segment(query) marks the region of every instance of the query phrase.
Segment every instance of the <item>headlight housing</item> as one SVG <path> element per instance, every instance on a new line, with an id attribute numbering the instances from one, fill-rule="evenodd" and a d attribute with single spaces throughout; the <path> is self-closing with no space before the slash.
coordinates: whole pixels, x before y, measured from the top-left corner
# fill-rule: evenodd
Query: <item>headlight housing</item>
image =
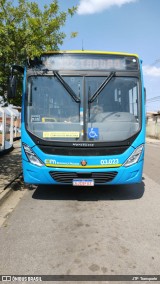
<path id="1" fill-rule="evenodd" d="M 127 167 L 132 166 L 132 165 L 137 163 L 138 162 L 141 155 L 143 151 L 144 147 L 143 143 L 142 145 L 141 145 L 135 149 L 133 153 L 131 155 L 126 161 L 123 165 L 123 166 Z"/>
<path id="2" fill-rule="evenodd" d="M 35 165 L 41 167 L 44 165 L 41 161 L 32 150 L 27 144 L 23 143 L 22 143 L 24 151 L 30 163 L 34 164 Z"/>

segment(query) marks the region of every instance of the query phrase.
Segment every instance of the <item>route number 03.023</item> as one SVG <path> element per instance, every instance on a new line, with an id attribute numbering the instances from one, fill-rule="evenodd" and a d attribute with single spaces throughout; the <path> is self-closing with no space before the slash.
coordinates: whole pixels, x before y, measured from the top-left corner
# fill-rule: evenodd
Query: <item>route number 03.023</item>
<path id="1" fill-rule="evenodd" d="M 100 161 L 101 165 L 106 165 L 119 164 L 119 159 L 105 159 Z"/>

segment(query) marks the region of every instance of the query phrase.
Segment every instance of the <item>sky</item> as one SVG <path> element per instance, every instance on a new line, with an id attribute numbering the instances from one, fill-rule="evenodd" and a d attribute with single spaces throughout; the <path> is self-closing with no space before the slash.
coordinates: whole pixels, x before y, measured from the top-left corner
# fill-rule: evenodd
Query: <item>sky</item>
<path id="1" fill-rule="evenodd" d="M 127 52 L 137 54 L 143 61 L 144 84 L 146 88 L 147 98 L 147 111 L 156 111 L 160 110 L 160 0 L 58 0 L 59 4 L 62 11 L 66 11 L 69 8 L 77 5 L 78 7 L 77 13 L 73 17 L 69 17 L 63 30 L 68 35 L 60 49 L 65 50 L 74 50 L 78 49 L 93 50 Z M 53 0 L 33 0 L 38 2 L 42 7 L 46 4 L 50 4 Z M 78 36 L 72 40 L 70 37 L 70 32 L 78 32 Z"/>

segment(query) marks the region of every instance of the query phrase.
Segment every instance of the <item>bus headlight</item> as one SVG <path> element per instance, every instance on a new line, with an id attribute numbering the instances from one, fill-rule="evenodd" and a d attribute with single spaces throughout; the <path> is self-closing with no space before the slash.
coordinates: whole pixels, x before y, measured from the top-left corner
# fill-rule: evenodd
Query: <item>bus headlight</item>
<path id="1" fill-rule="evenodd" d="M 123 166 L 128 167 L 138 162 L 143 150 L 144 146 L 145 145 L 140 145 L 142 146 L 137 147 L 131 155 L 123 165 Z"/>
<path id="2" fill-rule="evenodd" d="M 31 163 L 35 165 L 40 167 L 44 165 L 43 164 L 32 150 L 29 146 L 23 143 L 22 143 L 24 151 L 30 163 Z"/>

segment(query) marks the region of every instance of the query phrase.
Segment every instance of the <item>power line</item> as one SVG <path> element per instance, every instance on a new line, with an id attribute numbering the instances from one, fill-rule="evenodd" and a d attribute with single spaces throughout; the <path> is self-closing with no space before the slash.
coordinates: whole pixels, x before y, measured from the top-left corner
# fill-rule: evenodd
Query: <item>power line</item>
<path id="1" fill-rule="evenodd" d="M 147 104 L 148 102 L 159 101 L 160 100 L 160 96 L 156 96 L 152 98 L 146 100 Z"/>
<path id="2" fill-rule="evenodd" d="M 150 104 L 155 102 L 159 102 L 160 100 L 160 99 L 156 99 L 158 100 L 155 100 L 147 102 L 145 103 Z"/>
<path id="3" fill-rule="evenodd" d="M 146 102 L 146 104 L 156 103 L 154 102 L 160 101 L 160 100 L 154 100 L 156 101 Z"/>
<path id="4" fill-rule="evenodd" d="M 157 64 L 160 63 L 160 59 L 156 59 L 151 65 L 152 66 Z"/>

